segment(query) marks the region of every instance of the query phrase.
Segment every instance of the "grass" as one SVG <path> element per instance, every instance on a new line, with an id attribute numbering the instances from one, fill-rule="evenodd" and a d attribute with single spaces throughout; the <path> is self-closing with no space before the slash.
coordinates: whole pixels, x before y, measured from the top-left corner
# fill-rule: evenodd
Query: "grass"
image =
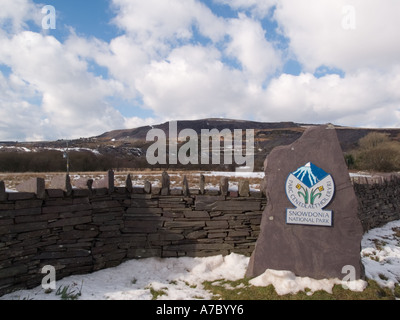
<path id="1" fill-rule="evenodd" d="M 265 287 L 256 287 L 249 284 L 249 279 L 243 279 L 236 281 L 226 281 L 224 280 L 208 282 L 203 283 L 205 289 L 211 292 L 214 300 L 300 300 L 395 300 L 395 295 L 389 288 L 381 288 L 374 280 L 368 280 L 368 287 L 362 292 L 355 292 L 345 289 L 340 285 L 335 285 L 331 295 L 325 291 L 317 291 L 312 294 L 309 290 L 303 291 L 296 294 L 278 295 L 272 285 Z M 395 292 L 400 293 L 400 287 L 396 286 Z"/>
<path id="2" fill-rule="evenodd" d="M 392 231 L 394 231 L 394 235 L 396 238 L 400 238 L 400 228 L 392 228 Z"/>
<path id="3" fill-rule="evenodd" d="M 168 294 L 167 293 L 165 290 L 169 289 L 167 288 L 163 288 L 159 290 L 157 290 L 150 286 L 151 287 L 146 287 L 149 289 L 152 296 L 152 300 L 157 300 L 159 296 L 160 297 Z"/>
<path id="4" fill-rule="evenodd" d="M 396 284 L 395 286 L 394 293 L 395 297 L 399 299 L 400 299 L 400 284 Z"/>
<path id="5" fill-rule="evenodd" d="M 75 283 L 70 287 L 69 285 L 65 286 L 60 286 L 56 292 L 56 296 L 60 296 L 61 300 L 78 300 L 82 293 L 82 291 L 83 281 L 79 290 L 76 288 L 77 284 Z"/>
<path id="6" fill-rule="evenodd" d="M 376 239 L 373 240 L 373 241 L 377 250 L 382 251 L 383 249 L 388 243 L 382 240 Z"/>

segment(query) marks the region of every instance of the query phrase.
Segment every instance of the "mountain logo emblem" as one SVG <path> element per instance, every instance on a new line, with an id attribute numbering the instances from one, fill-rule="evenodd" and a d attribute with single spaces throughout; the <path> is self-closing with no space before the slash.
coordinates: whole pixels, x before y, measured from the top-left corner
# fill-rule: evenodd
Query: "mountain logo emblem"
<path id="1" fill-rule="evenodd" d="M 310 162 L 289 174 L 286 183 L 286 194 L 289 200 L 296 208 L 294 209 L 287 209 L 286 216 L 286 222 L 289 224 L 303 224 L 308 225 L 333 226 L 333 220 L 332 211 L 323 210 L 331 201 L 334 195 L 335 187 L 333 179 L 331 175 Z"/>

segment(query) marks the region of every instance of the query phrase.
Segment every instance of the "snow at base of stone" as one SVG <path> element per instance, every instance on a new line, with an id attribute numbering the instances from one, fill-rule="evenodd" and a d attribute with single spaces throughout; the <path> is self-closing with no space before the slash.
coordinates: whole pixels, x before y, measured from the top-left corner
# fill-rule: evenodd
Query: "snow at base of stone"
<path id="1" fill-rule="evenodd" d="M 297 277 L 293 272 L 287 271 L 280 271 L 268 269 L 261 275 L 248 282 L 254 286 L 263 287 L 273 285 L 278 295 L 295 294 L 301 291 L 305 291 L 309 289 L 306 294 L 311 295 L 315 292 L 321 290 L 331 293 L 334 285 L 343 285 L 347 288 L 352 291 L 362 292 L 367 287 L 367 282 L 362 280 L 348 281 L 344 281 L 337 279 L 326 279 L 318 280 L 307 277 Z"/>

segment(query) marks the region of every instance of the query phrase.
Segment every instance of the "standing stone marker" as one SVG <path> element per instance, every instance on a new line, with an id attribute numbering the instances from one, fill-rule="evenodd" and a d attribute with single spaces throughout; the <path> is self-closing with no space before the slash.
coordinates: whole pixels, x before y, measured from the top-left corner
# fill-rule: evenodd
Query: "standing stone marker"
<path id="1" fill-rule="evenodd" d="M 355 280 L 364 277 L 360 254 L 363 231 L 358 215 L 358 201 L 349 177 L 348 171 L 335 129 L 330 126 L 310 127 L 300 139 L 290 145 L 276 148 L 269 154 L 265 162 L 266 193 L 268 202 L 262 218 L 261 231 L 249 264 L 246 277 L 255 277 L 261 275 L 268 269 L 293 271 L 297 276 L 319 279 L 330 278 L 344 278 L 348 273 L 342 273 L 344 266 L 353 266 L 355 271 Z"/>
<path id="2" fill-rule="evenodd" d="M 165 170 L 162 174 L 162 181 L 161 194 L 162 196 L 166 196 L 169 195 L 170 191 L 170 178 L 167 172 Z"/>
<path id="3" fill-rule="evenodd" d="M 200 194 L 202 194 L 203 195 L 205 191 L 205 176 L 202 174 L 200 174 L 200 183 L 199 181 L 200 189 Z"/>
<path id="4" fill-rule="evenodd" d="M 0 181 L 0 201 L 6 201 L 7 199 L 7 197 L 5 185 L 4 181 Z"/>

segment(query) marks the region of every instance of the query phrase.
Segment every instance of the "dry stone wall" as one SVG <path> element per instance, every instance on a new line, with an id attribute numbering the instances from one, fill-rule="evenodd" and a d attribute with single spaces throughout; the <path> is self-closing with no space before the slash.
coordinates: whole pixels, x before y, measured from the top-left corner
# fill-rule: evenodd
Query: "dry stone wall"
<path id="1" fill-rule="evenodd" d="M 365 231 L 384 225 L 386 223 L 400 219 L 400 175 L 396 174 L 382 174 L 369 177 L 356 177 L 352 179 L 354 188 L 359 201 L 359 216 Z"/>
<path id="2" fill-rule="evenodd" d="M 45 265 L 55 266 L 57 279 L 70 275 L 88 273 L 105 268 L 116 266 L 127 260 L 151 257 L 167 257 L 227 255 L 233 252 L 248 255 L 253 251 L 258 235 L 262 212 L 266 204 L 266 200 L 260 192 L 241 191 L 246 193 L 246 197 L 240 196 L 238 191 L 223 193 L 216 190 L 205 190 L 202 195 L 199 190 L 192 190 L 187 188 L 166 190 L 149 186 L 142 188 L 133 187 L 129 176 L 126 187 L 120 188 L 114 187 L 113 175 L 111 171 L 104 181 L 97 183 L 98 188 L 92 188 L 93 184 L 89 182 L 86 189 L 71 189 L 68 177 L 61 179 L 57 177 L 58 189 L 45 189 L 42 179 L 34 179 L 21 185 L 18 193 L 5 193 L 4 183 L 0 183 L 0 296 L 8 292 L 22 288 L 30 288 L 40 285 L 44 275 L 40 272 Z"/>
<path id="3" fill-rule="evenodd" d="M 57 279 L 74 274 L 83 274 L 118 265 L 126 260 L 153 257 L 167 257 L 227 255 L 233 252 L 248 255 L 252 253 L 259 234 L 261 217 L 268 200 L 259 192 L 250 192 L 247 182 L 241 183 L 238 191 L 226 190 L 226 179 L 222 179 L 220 190 L 204 190 L 205 178 L 201 177 L 200 189 L 190 189 L 186 182 L 181 189 L 170 189 L 164 174 L 165 185 L 161 188 L 153 187 L 147 182 L 143 188 L 134 187 L 128 175 L 125 188 L 114 187 L 113 172 L 109 172 L 105 179 L 94 182 L 90 180 L 82 183 L 82 189 L 73 189 L 68 176 L 58 176 L 52 181 L 50 189 L 46 189 L 43 179 L 33 179 L 19 186 L 17 193 L 7 193 L 4 183 L 0 181 L 0 295 L 19 289 L 31 288 L 40 285 L 44 275 L 40 272 L 45 265 L 55 266 Z M 360 218 L 366 230 L 400 218 L 400 179 L 396 176 L 376 179 L 353 178 L 353 183 L 360 205 Z"/>

